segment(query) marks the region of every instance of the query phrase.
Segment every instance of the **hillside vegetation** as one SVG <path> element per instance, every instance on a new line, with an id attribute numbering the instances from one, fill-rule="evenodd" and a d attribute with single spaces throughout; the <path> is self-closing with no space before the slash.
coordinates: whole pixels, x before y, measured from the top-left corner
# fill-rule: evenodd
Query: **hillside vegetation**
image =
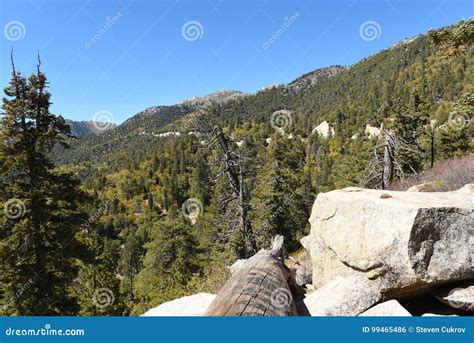
<path id="1" fill-rule="evenodd" d="M 62 127 L 53 146 L 44 153 L 44 175 L 66 175 L 71 178 L 68 190 L 81 197 L 76 207 L 62 209 L 61 189 L 52 188 L 59 204 L 55 207 L 58 223 L 67 215 L 83 223 L 70 228 L 76 248 L 61 266 L 45 264 L 51 270 L 58 269 L 45 289 L 60 293 L 58 303 L 38 310 L 37 314 L 126 315 L 140 313 L 167 300 L 199 291 L 214 291 L 222 285 L 227 273 L 226 266 L 248 254 L 241 230 L 242 207 L 254 234 L 257 248 L 266 248 L 275 234 L 285 235 L 287 253 L 301 249 L 299 239 L 309 233 L 308 216 L 317 193 L 349 186 L 379 187 L 383 183 L 378 174 L 383 165 L 377 163 L 391 137 L 395 137 L 391 181 L 415 175 L 430 167 L 431 163 L 472 153 L 472 115 L 474 107 L 474 63 L 472 51 L 474 22 L 470 20 L 393 46 L 348 67 L 336 66 L 320 69 L 307 74 L 287 85 L 272 86 L 255 94 L 227 93 L 174 105 L 148 108 L 116 127 L 99 134 L 73 138 Z M 5 228 L 1 237 L 0 254 L 28 260 L 30 251 L 8 249 L 13 231 L 16 238 L 27 233 L 21 223 L 2 218 Z M 13 296 L 20 275 L 11 263 L 0 268 L 0 282 L 6 286 L 0 304 Z M 15 179 L 3 186 L 2 204 L 11 198 L 24 198 L 38 196 L 27 184 L 17 185 Z M 230 187 L 227 164 L 235 171 L 245 197 L 243 204 Z M 0 308 L 1 314 L 25 314 L 31 303 L 23 303 L 22 296 L 15 304 Z M 7 143 L 15 129 L 5 131 L 1 155 L 6 160 L 15 155 Z M 215 126 L 222 128 L 229 151 L 226 157 L 216 138 Z M 108 306 L 95 306 L 97 292 L 105 290 L 112 300 Z M 326 120 L 331 129 L 326 136 L 312 130 Z M 366 132 L 367 125 L 381 129 L 380 134 L 370 137 Z M 37 288 L 31 287 L 24 295 L 34 301 Z M 17 156 L 12 163 L 17 168 L 24 159 Z M 15 98 L 14 80 L 7 96 Z M 45 248 L 54 237 L 42 236 Z M 54 288 L 55 279 L 66 284 L 60 289 Z M 34 220 L 45 220 L 43 211 Z M 32 152 L 24 144 L 25 157 Z M 54 257 L 49 253 L 42 257 L 49 261 Z M 46 156 L 54 162 L 54 167 L 46 161 Z M 31 260 L 25 269 L 35 267 Z M 21 136 L 21 129 L 13 133 Z M 17 106 L 13 102 L 4 106 Z M 44 199 L 45 210 L 49 203 Z M 80 181 L 80 191 L 75 188 Z"/>

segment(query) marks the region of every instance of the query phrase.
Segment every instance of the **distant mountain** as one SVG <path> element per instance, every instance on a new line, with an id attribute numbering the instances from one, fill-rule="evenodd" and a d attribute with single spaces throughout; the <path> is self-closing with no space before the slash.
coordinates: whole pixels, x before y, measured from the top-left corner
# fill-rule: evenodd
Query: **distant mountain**
<path id="1" fill-rule="evenodd" d="M 103 123 L 91 121 L 80 121 L 66 120 L 67 124 L 69 124 L 71 131 L 74 135 L 79 137 L 91 134 L 99 134 L 116 127 L 116 125 L 111 123 Z"/>
<path id="2" fill-rule="evenodd" d="M 194 106 L 201 106 L 205 107 L 209 106 L 213 104 L 217 104 L 224 103 L 242 96 L 245 96 L 245 93 L 233 90 L 220 90 L 213 93 L 203 96 L 199 96 L 193 97 L 184 101 L 183 100 L 183 104 Z"/>
<path id="3" fill-rule="evenodd" d="M 317 83 L 325 79 L 329 78 L 338 74 L 348 69 L 349 68 L 339 65 L 334 65 L 336 66 L 331 66 L 323 68 L 318 69 L 303 75 L 290 83 L 285 87 L 292 90 L 297 91 L 301 90 L 302 88 L 314 86 Z"/>
<path id="4" fill-rule="evenodd" d="M 303 75 L 286 85 L 272 85 L 252 94 L 231 90 L 221 90 L 205 96 L 194 97 L 175 105 L 151 107 L 136 114 L 117 127 L 99 135 L 90 135 L 74 142 L 70 151 L 58 151 L 55 155 L 57 163 L 74 163 L 93 160 L 115 164 L 119 170 L 126 161 L 140 161 L 160 150 L 164 137 L 160 133 L 199 131 L 217 124 L 223 127 L 239 127 L 243 125 L 260 123 L 270 126 L 273 113 L 285 109 L 289 115 L 287 132 L 304 136 L 310 135 L 313 128 L 325 121 L 345 140 L 366 129 L 367 124 L 378 127 L 398 109 L 411 107 L 410 95 L 414 88 L 421 90 L 431 112 L 438 115 L 443 123 L 447 117 L 446 110 L 472 83 L 472 54 L 445 56 L 438 46 L 433 46 L 426 34 L 415 38 L 403 41 L 347 67 L 336 65 L 318 69 Z"/>

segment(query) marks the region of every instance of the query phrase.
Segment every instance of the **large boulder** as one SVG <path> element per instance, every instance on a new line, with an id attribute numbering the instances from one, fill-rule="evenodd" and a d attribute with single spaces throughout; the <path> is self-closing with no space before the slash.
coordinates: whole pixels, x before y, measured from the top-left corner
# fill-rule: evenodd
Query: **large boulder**
<path id="1" fill-rule="evenodd" d="M 216 295 L 207 293 L 199 293 L 193 295 L 184 297 L 167 302 L 149 310 L 141 316 L 202 316 L 214 299 L 215 299 Z"/>
<path id="2" fill-rule="evenodd" d="M 324 286 L 338 277 L 350 277 L 356 274 L 362 274 L 378 289 L 385 299 L 420 293 L 439 285 L 458 280 L 474 279 L 472 232 L 474 225 L 474 201 L 473 193 L 464 192 L 440 192 L 434 193 L 369 190 L 357 188 L 348 188 L 325 193 L 320 193 L 315 201 L 310 219 L 311 233 L 301 241 L 310 254 L 313 264 L 313 283 L 316 288 Z"/>

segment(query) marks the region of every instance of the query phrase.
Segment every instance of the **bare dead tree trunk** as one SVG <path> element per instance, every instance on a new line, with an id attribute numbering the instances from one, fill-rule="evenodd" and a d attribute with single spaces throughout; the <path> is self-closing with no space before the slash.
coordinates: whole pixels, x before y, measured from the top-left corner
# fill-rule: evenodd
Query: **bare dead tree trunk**
<path id="1" fill-rule="evenodd" d="M 394 172 L 395 150 L 395 140 L 394 136 L 387 132 L 385 134 L 384 157 L 383 161 L 384 161 L 383 171 L 382 178 L 382 189 L 389 189 L 391 184 L 393 180 Z"/>
<path id="2" fill-rule="evenodd" d="M 223 154 L 224 162 L 223 172 L 227 175 L 231 186 L 234 198 L 238 200 L 239 216 L 239 224 L 241 233 L 244 239 L 246 257 L 253 255 L 257 252 L 257 247 L 255 238 L 252 227 L 247 215 L 248 211 L 248 201 L 244 184 L 243 179 L 242 160 L 240 155 L 233 153 L 230 149 L 226 138 L 220 127 L 216 126 L 214 130 L 214 134 L 219 144 L 221 150 Z"/>

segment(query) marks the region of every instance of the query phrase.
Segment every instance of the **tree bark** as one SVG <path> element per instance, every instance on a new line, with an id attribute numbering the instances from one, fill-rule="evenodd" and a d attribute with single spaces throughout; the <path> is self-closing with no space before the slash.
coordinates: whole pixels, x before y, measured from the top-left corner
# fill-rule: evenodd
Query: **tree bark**
<path id="1" fill-rule="evenodd" d="M 385 133 L 384 159 L 384 163 L 382 179 L 382 189 L 389 189 L 391 184 L 393 180 L 394 172 L 394 162 L 395 156 L 394 158 L 395 148 L 395 138 L 389 133 Z"/>
<path id="2" fill-rule="evenodd" d="M 297 316 L 298 314 L 289 283 L 290 279 L 290 272 L 284 264 L 282 259 L 283 243 L 283 236 L 276 236 L 274 242 L 272 250 L 261 251 L 249 259 L 227 282 L 222 288 L 205 313 L 204 316 Z"/>

